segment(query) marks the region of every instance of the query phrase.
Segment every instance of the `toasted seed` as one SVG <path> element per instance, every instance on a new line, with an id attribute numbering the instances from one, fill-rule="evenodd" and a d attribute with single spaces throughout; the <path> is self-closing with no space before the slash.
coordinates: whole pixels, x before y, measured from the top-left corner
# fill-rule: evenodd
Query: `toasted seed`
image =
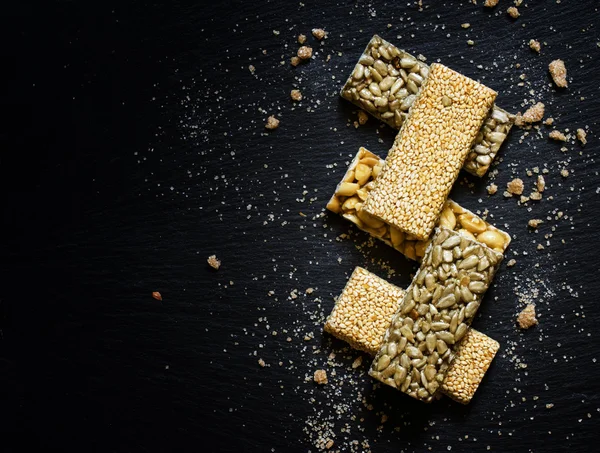
<path id="1" fill-rule="evenodd" d="M 359 184 L 347 182 L 343 182 L 338 185 L 336 192 L 337 195 L 346 196 L 353 196 L 360 187 Z"/>
<path id="2" fill-rule="evenodd" d="M 401 391 L 406 392 L 408 389 L 411 383 L 411 377 L 410 375 L 406 377 L 401 387 Z"/>
<path id="3" fill-rule="evenodd" d="M 401 366 L 398 366 L 394 375 L 394 379 L 395 383 L 399 386 L 401 386 L 407 376 L 407 369 Z"/>
<path id="4" fill-rule="evenodd" d="M 499 132 L 491 132 L 486 135 L 487 139 L 493 143 L 501 143 L 505 140 L 506 136 L 506 134 Z"/>
<path id="5" fill-rule="evenodd" d="M 411 72 L 408 76 L 408 79 L 413 81 L 417 85 L 419 86 L 422 85 L 423 81 L 423 79 L 419 74 Z"/>
<path id="6" fill-rule="evenodd" d="M 373 82 L 371 83 L 370 83 L 368 88 L 369 90 L 373 95 L 378 97 L 382 95 L 382 92 L 377 83 Z"/>
<path id="7" fill-rule="evenodd" d="M 460 341 L 466 333 L 468 328 L 468 327 L 465 323 L 461 323 L 456 330 L 455 335 L 454 333 L 455 339 L 456 341 Z"/>
<path id="8" fill-rule="evenodd" d="M 446 343 L 441 339 L 437 339 L 436 344 L 436 348 L 438 353 L 440 354 L 444 354 L 448 349 L 448 347 Z"/>
<path id="9" fill-rule="evenodd" d="M 486 258 L 485 256 L 480 259 L 478 264 L 477 266 L 477 270 L 481 272 L 488 268 L 490 265 L 490 263 L 487 257 Z"/>
<path id="10" fill-rule="evenodd" d="M 463 301 L 468 303 L 474 299 L 474 296 L 467 286 L 460 286 L 461 298 Z"/>
<path id="11" fill-rule="evenodd" d="M 436 333 L 437 337 L 441 340 L 447 344 L 453 344 L 455 343 L 455 339 L 453 335 L 449 332 L 445 331 L 441 331 Z"/>
<path id="12" fill-rule="evenodd" d="M 469 318 L 473 317 L 479 307 L 479 302 L 475 301 L 471 301 L 473 302 L 468 303 L 465 309 L 465 315 L 468 319 Z"/>
<path id="13" fill-rule="evenodd" d="M 452 306 L 456 303 L 456 299 L 454 295 L 455 294 L 449 294 L 438 301 L 435 307 L 439 309 L 448 308 Z"/>
<path id="14" fill-rule="evenodd" d="M 409 357 L 404 353 L 403 353 L 400 358 L 400 362 L 401 366 L 407 369 L 410 368 L 411 364 Z"/>
<path id="15" fill-rule="evenodd" d="M 501 123 L 508 123 L 509 119 L 507 115 L 502 111 L 496 108 L 493 108 L 491 117 L 497 121 Z"/>
<path id="16" fill-rule="evenodd" d="M 400 109 L 404 111 L 408 111 L 416 98 L 416 96 L 412 95 L 407 95 L 403 100 L 400 106 Z"/>
<path id="17" fill-rule="evenodd" d="M 362 65 L 370 66 L 373 65 L 374 61 L 374 60 L 371 56 L 363 54 L 360 58 L 359 61 Z"/>
<path id="18" fill-rule="evenodd" d="M 386 76 L 379 84 L 379 89 L 380 87 L 381 91 L 385 91 L 389 90 L 396 81 L 396 77 Z"/>
<path id="19" fill-rule="evenodd" d="M 356 80 L 360 80 L 364 78 L 364 69 L 365 69 L 363 65 L 359 63 L 360 64 L 357 64 L 353 72 L 352 77 Z"/>
<path id="20" fill-rule="evenodd" d="M 406 353 L 410 358 L 417 359 L 422 359 L 423 355 L 421 351 L 417 348 L 412 346 L 408 346 L 406 349 Z"/>
<path id="21" fill-rule="evenodd" d="M 476 162 L 484 166 L 487 166 L 491 164 L 492 158 L 488 155 L 480 155 L 476 157 Z"/>
<path id="22" fill-rule="evenodd" d="M 412 68 L 417 62 L 415 59 L 411 58 L 402 58 L 400 61 L 400 65 L 403 69 Z"/>
<path id="23" fill-rule="evenodd" d="M 376 60 L 373 65 L 373 66 L 376 70 L 381 76 L 385 77 L 388 73 L 387 66 L 384 62 L 380 60 Z"/>
<path id="24" fill-rule="evenodd" d="M 384 370 L 386 368 L 390 365 L 390 358 L 389 356 L 384 354 L 379 359 L 377 365 L 377 370 L 380 371 Z"/>
<path id="25" fill-rule="evenodd" d="M 480 294 L 484 293 L 487 289 L 487 285 L 483 282 L 477 281 L 472 281 L 469 285 L 469 290 L 474 293 Z"/>
<path id="26" fill-rule="evenodd" d="M 447 249 L 451 249 L 461 244 L 461 238 L 458 236 L 454 235 L 449 237 L 441 244 L 442 248 Z"/>
<path id="27" fill-rule="evenodd" d="M 442 260 L 442 248 L 440 245 L 436 245 L 433 247 L 432 254 L 432 263 L 433 267 L 437 267 L 441 264 Z"/>
<path id="28" fill-rule="evenodd" d="M 411 93 L 416 94 L 418 93 L 418 87 L 416 83 L 414 81 L 409 79 L 406 84 L 407 88 Z"/>
<path id="29" fill-rule="evenodd" d="M 431 327 L 432 331 L 437 332 L 443 330 L 445 330 L 449 328 L 449 324 L 444 322 L 433 322 L 431 325 Z"/>
<path id="30" fill-rule="evenodd" d="M 445 95 L 442 98 L 442 104 L 444 107 L 448 107 L 452 105 L 452 99 Z"/>
<path id="31" fill-rule="evenodd" d="M 461 261 L 458 266 L 459 269 L 470 269 L 476 266 L 479 262 L 479 258 L 475 255 L 471 255 Z"/>
<path id="32" fill-rule="evenodd" d="M 412 329 L 412 328 L 407 325 L 405 325 L 400 328 L 400 330 L 401 332 L 406 339 L 412 343 L 414 343 L 414 335 Z"/>

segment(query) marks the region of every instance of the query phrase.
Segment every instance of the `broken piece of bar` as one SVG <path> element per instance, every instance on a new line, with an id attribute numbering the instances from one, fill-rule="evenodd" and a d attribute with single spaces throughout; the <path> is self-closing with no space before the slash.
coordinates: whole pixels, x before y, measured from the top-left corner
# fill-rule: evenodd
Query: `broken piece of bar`
<path id="1" fill-rule="evenodd" d="M 360 267 L 356 267 L 335 305 L 325 324 L 324 330 L 334 336 L 375 357 L 381 346 L 385 333 L 391 324 L 393 315 L 399 307 L 405 292 L 401 289 Z M 441 391 L 454 400 L 466 404 L 471 400 L 499 347 L 498 343 L 484 334 L 470 328 L 459 346 L 442 384 Z M 373 326 L 365 330 L 364 326 Z M 377 318 L 377 324 L 372 322 Z"/>
<path id="2" fill-rule="evenodd" d="M 341 90 L 340 95 L 393 128 L 399 129 L 407 117 L 411 106 L 419 93 L 429 74 L 429 66 L 419 60 L 407 52 L 398 48 L 375 34 L 356 64 L 352 73 Z M 514 116 L 494 105 L 479 133 L 464 165 L 465 170 L 477 176 L 483 176 L 489 168 L 507 134 L 514 123 Z"/>
<path id="3" fill-rule="evenodd" d="M 430 235 L 451 189 L 496 96 L 496 92 L 440 64 L 432 64 L 426 84 L 411 108 L 411 112 L 398 135 L 374 186 L 362 206 L 365 212 L 386 223 L 421 240 L 427 239 Z"/>
<path id="4" fill-rule="evenodd" d="M 356 349 L 362 350 L 374 356 L 380 348 L 385 333 L 389 326 L 391 320 L 405 294 L 404 290 L 389 283 L 363 268 L 356 267 L 336 303 L 324 326 L 325 331 L 346 342 Z"/>
<path id="5" fill-rule="evenodd" d="M 372 187 L 385 161 L 361 146 L 350 164 L 342 180 L 337 186 L 336 191 L 327 204 L 327 209 L 341 215 L 362 230 L 381 240 L 411 259 L 419 261 L 423 256 L 430 240 L 420 241 L 396 229 L 365 213 L 362 209 L 363 203 Z M 455 230 L 468 237 L 479 241 L 499 252 L 504 252 L 512 240 L 509 234 L 494 227 L 470 211 L 462 207 L 448 198 L 436 225 Z"/>
<path id="6" fill-rule="evenodd" d="M 384 383 L 400 390 L 421 401 L 430 402 L 444 380 L 454 353 L 465 335 L 498 268 L 503 256 L 484 245 L 445 228 L 437 228 L 424 257 L 420 268 L 408 289 L 399 309 L 393 318 L 382 345 L 370 368 L 369 374 Z"/>
<path id="7" fill-rule="evenodd" d="M 458 402 L 464 404 L 468 404 L 473 397 L 496 354 L 500 346 L 498 342 L 478 331 L 471 328 L 465 335 L 459 345 L 453 360 L 442 383 L 442 389 L 443 393 Z"/>

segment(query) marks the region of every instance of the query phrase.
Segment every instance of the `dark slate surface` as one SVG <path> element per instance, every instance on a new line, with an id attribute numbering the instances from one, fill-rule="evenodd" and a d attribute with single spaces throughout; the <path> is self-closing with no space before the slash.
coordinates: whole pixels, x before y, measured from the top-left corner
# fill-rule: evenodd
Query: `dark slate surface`
<path id="1" fill-rule="evenodd" d="M 1 15 L 3 78 L 0 97 L 5 115 L 0 127 L 3 219 L 0 360 L 1 451 L 318 451 L 320 438 L 334 437 L 336 451 L 523 451 L 593 451 L 600 416 L 597 325 L 600 321 L 598 270 L 598 161 L 600 42 L 598 2 L 528 1 L 516 22 L 505 15 L 508 0 L 492 11 L 467 1 L 425 2 L 421 12 L 414 2 L 196 2 L 14 2 Z M 360 247 L 368 238 L 337 217 L 320 214 L 347 162 L 361 144 L 383 156 L 393 141 L 393 131 L 372 121 L 357 130 L 347 125 L 356 110 L 336 94 L 372 33 L 378 33 L 407 50 L 444 63 L 499 90 L 501 107 L 524 111 L 524 101 L 542 100 L 561 130 L 588 127 L 588 146 L 550 142 L 546 126 L 527 135 L 515 129 L 503 149 L 494 181 L 501 190 L 491 198 L 484 189 L 492 180 L 462 175 L 452 197 L 468 208 L 490 211 L 490 220 L 514 235 L 508 257 L 518 261 L 511 269 L 504 265 L 474 324 L 503 345 L 474 402 L 466 408 L 445 399 L 427 407 L 389 388 L 379 388 L 366 374 L 368 359 L 355 371 L 349 366 L 358 355 L 322 333 L 320 326 L 354 266 L 362 264 L 385 278 L 392 267 L 391 281 L 406 286 L 416 266 L 384 246 Z M 544 200 L 520 206 L 500 193 L 512 177 L 524 178 L 528 192 L 534 184 L 525 169 L 548 168 Z M 535 301 L 540 315 L 540 325 L 523 333 L 515 328 L 515 316 L 527 300 Z M 548 80 L 547 63 L 562 57 L 569 71 L 570 88 L 559 92 Z M 301 31 L 316 50 L 313 61 L 294 69 L 288 64 Z M 328 369 L 330 384 L 319 388 L 305 380 L 318 368 Z M 265 134 L 264 120 L 274 112 L 282 119 L 280 129 Z M 309 34 L 312 27 L 324 27 L 330 34 L 320 47 Z M 533 37 L 543 42 L 541 56 L 530 51 L 526 43 Z M 224 262 L 216 273 L 205 262 L 213 252 Z M 300 87 L 306 99 L 293 106 L 288 91 Z M 535 234 L 526 227 L 530 217 L 547 220 Z M 162 292 L 163 303 L 150 298 L 152 290 Z M 350 239 L 335 241 L 336 236 L 350 232 Z"/>

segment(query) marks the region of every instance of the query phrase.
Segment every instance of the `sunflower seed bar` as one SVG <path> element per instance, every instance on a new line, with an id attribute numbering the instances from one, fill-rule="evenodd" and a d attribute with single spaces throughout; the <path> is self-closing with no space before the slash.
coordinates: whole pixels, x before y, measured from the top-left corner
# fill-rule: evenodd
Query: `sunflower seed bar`
<path id="1" fill-rule="evenodd" d="M 405 295 L 405 291 L 389 283 L 363 268 L 356 267 L 336 303 L 324 326 L 324 330 L 334 336 L 348 343 L 355 348 L 366 352 L 374 356 L 381 346 L 384 335 L 389 326 L 391 318 L 398 308 L 400 302 Z"/>
<path id="2" fill-rule="evenodd" d="M 411 259 L 421 261 L 430 240 L 421 241 L 367 214 L 362 208 L 363 203 L 374 184 L 384 163 L 382 159 L 361 146 L 351 163 L 342 181 L 338 184 L 336 191 L 327 204 L 327 209 L 342 216 L 353 223 L 360 229 L 381 240 Z M 462 207 L 448 198 L 436 225 L 457 231 L 465 236 L 483 243 L 499 252 L 504 252 L 510 243 L 511 237 L 505 232 L 494 227 L 473 213 Z"/>
<path id="3" fill-rule="evenodd" d="M 407 52 L 398 48 L 375 34 L 370 41 L 340 93 L 342 97 L 362 108 L 391 127 L 399 130 L 407 117 L 411 106 L 419 93 L 429 73 L 429 66 L 419 60 Z M 514 122 L 514 116 L 495 105 L 481 129 L 465 163 L 464 170 L 478 176 L 483 176 L 487 171 Z"/>
<path id="4" fill-rule="evenodd" d="M 450 191 L 496 96 L 496 92 L 438 63 L 432 65 L 427 82 L 412 107 L 410 115 L 396 138 L 374 187 L 365 201 L 363 208 L 367 213 L 421 240 L 427 239 L 432 231 Z"/>
<path id="5" fill-rule="evenodd" d="M 356 267 L 345 288 L 325 324 L 325 331 L 336 337 L 348 342 L 354 347 L 375 356 L 380 348 L 385 333 L 391 324 L 393 314 L 397 311 L 405 294 L 403 290 L 360 267 Z M 470 329 L 458 346 L 457 352 L 442 384 L 442 392 L 456 401 L 466 404 L 471 400 L 499 347 L 499 343 L 474 329 Z M 357 328 L 348 335 L 349 326 L 372 326 L 375 315 L 378 319 L 381 314 L 386 322 L 381 321 L 372 329 Z"/>
<path id="6" fill-rule="evenodd" d="M 446 228 L 437 228 L 418 272 L 407 290 L 399 310 L 394 316 L 390 327 L 385 335 L 383 344 L 369 370 L 371 376 L 424 402 L 431 402 L 445 378 L 454 353 L 465 334 L 480 305 L 483 295 L 489 286 L 502 259 L 502 255 L 481 244 Z"/>
<path id="7" fill-rule="evenodd" d="M 498 342 L 478 331 L 471 328 L 460 343 L 454 358 L 451 363 L 445 378 L 442 384 L 442 392 L 454 400 L 463 404 L 468 404 L 473 397 L 496 354 L 500 346 Z"/>

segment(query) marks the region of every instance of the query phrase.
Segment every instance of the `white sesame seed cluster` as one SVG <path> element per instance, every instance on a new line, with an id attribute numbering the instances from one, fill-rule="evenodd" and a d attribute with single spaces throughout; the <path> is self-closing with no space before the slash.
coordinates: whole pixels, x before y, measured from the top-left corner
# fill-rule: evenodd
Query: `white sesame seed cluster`
<path id="1" fill-rule="evenodd" d="M 442 389 L 444 393 L 453 399 L 463 404 L 468 404 L 473 397 L 496 354 L 500 346 L 498 342 L 478 331 L 471 328 L 467 333 L 461 342 L 459 347 L 442 384 Z"/>
<path id="2" fill-rule="evenodd" d="M 362 230 L 381 240 L 388 245 L 399 251 L 407 257 L 417 261 L 421 260 L 430 241 L 428 240 L 421 241 L 365 213 L 362 207 L 385 161 L 362 146 L 350 164 L 342 180 L 338 185 L 327 205 L 328 210 L 341 215 Z M 504 252 L 510 243 L 511 237 L 505 232 L 496 228 L 472 212 L 462 207 L 457 203 L 448 198 L 436 225 L 452 229 L 465 236 L 483 243 L 498 252 Z"/>
<path id="3" fill-rule="evenodd" d="M 348 342 L 354 347 L 375 356 L 381 346 L 384 334 L 392 323 L 391 314 L 373 330 L 357 329 L 351 331 L 348 325 L 367 326 L 373 322 L 374 313 L 388 313 L 392 308 L 395 313 L 402 299 L 397 296 L 406 292 L 360 267 L 356 267 L 325 325 L 325 330 L 334 336 Z M 457 351 L 442 384 L 442 393 L 457 401 L 466 404 L 470 402 L 499 348 L 499 343 L 475 329 L 470 329 L 458 346 Z M 360 287 L 370 286 L 371 292 L 365 293 Z M 380 333 L 379 339 L 373 337 L 376 333 Z"/>
<path id="4" fill-rule="evenodd" d="M 419 96 L 413 103 L 410 114 L 397 137 L 374 187 L 365 201 L 363 209 L 369 214 L 420 240 L 425 240 L 430 236 L 453 184 L 496 97 L 496 92 L 438 63 L 431 66 L 428 78 Z"/>
<path id="5" fill-rule="evenodd" d="M 390 324 L 392 316 L 397 310 L 405 294 L 404 290 L 389 283 L 361 267 L 356 267 L 335 305 L 325 324 L 325 331 L 342 340 L 347 342 L 356 349 L 364 351 L 374 356 L 380 348 L 384 335 Z"/>

